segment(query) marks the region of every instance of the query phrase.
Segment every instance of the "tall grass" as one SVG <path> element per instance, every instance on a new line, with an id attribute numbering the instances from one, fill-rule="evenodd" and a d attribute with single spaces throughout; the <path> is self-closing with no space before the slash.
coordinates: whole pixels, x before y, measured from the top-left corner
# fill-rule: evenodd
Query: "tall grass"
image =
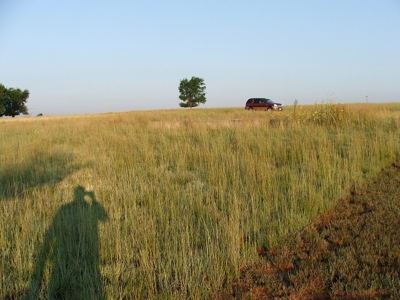
<path id="1" fill-rule="evenodd" d="M 0 220 L 0 298 L 41 298 L 64 297 L 74 299 L 202 299 L 212 297 L 223 288 L 226 281 L 237 276 L 239 265 L 256 258 L 258 249 L 275 245 L 283 235 L 307 225 L 319 212 L 329 209 L 336 200 L 346 195 L 352 186 L 359 186 L 400 154 L 399 126 L 400 104 L 390 104 L 380 107 L 373 105 L 354 105 L 338 106 L 334 106 L 334 123 L 323 106 L 305 106 L 295 114 L 290 107 L 281 113 L 253 112 L 233 108 L 134 112 L 86 116 L 12 119 L 0 120 L 0 154 L 1 162 L 0 185 L 0 205 L 2 216 Z M 315 121 L 315 111 L 320 118 Z"/>

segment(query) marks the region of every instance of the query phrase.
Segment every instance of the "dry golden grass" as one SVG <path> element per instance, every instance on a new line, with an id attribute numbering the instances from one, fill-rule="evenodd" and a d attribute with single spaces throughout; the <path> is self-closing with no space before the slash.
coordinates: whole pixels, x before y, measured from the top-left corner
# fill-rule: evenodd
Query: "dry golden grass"
<path id="1" fill-rule="evenodd" d="M 301 229 L 347 194 L 351 186 L 360 187 L 400 154 L 398 104 L 384 106 L 350 105 L 333 110 L 334 116 L 324 112 L 332 106 L 304 106 L 300 118 L 289 106 L 283 113 L 249 112 L 241 108 L 150 111 L 77 116 L 0 119 L 0 157 L 2 163 L 0 177 L 0 209 L 2 216 L 0 223 L 0 298 L 37 298 L 68 297 L 76 299 L 200 299 L 216 297 L 229 281 L 240 276 L 239 268 L 247 261 L 257 261 L 257 250 L 275 246 L 283 236 Z M 310 117 L 316 109 L 326 120 L 316 122 Z M 283 270 L 292 269 L 295 265 L 283 261 L 279 267 Z M 87 216 L 87 224 L 82 216 L 83 211 Z"/>

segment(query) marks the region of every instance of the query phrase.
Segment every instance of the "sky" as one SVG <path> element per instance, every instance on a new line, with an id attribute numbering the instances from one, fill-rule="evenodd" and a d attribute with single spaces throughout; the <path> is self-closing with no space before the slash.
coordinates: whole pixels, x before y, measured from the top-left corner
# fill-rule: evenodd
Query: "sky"
<path id="1" fill-rule="evenodd" d="M 207 101 L 203 108 L 226 107 L 244 107 L 246 100 L 252 97 L 264 97 L 291 106 L 297 98 L 298 104 L 311 104 L 332 101 L 343 103 L 370 102 L 400 102 L 400 0 L 232 0 L 228 1 L 210 0 L 197 1 L 187 0 L 116 0 L 112 1 L 76 0 L 63 1 L 49 0 L 0 0 L 0 83 L 9 88 L 29 89 L 30 95 L 27 104 L 30 114 L 61 115 L 179 108 L 180 101 L 178 88 L 180 80 L 194 76 L 204 78 Z"/>

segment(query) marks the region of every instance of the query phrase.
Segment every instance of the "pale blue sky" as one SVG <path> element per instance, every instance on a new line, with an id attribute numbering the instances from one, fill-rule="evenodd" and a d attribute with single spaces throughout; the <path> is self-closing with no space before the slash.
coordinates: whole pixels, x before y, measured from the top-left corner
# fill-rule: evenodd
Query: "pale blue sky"
<path id="1" fill-rule="evenodd" d="M 369 102 L 400 102 L 400 0 L 300 0 L 261 1 L 251 0 L 211 1 L 169 0 L 128 1 L 74 0 L 65 1 L 47 0 L 0 0 L 0 82 L 6 86 L 30 90 L 31 95 L 27 105 L 32 114 L 55 115 L 179 108 L 178 86 L 181 79 L 196 76 L 204 78 L 207 89 L 207 104 L 203 107 L 243 107 L 248 97 L 266 97 L 290 106 L 296 98 L 300 104 L 312 104 L 323 99 L 334 98 L 341 103 L 366 101 L 367 94 Z"/>

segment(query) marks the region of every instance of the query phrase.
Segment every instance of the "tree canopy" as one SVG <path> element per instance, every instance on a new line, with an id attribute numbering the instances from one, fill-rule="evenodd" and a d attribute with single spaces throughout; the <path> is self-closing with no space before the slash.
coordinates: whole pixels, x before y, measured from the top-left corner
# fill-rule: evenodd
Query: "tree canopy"
<path id="1" fill-rule="evenodd" d="M 206 87 L 203 78 L 193 76 L 189 81 L 187 78 L 180 80 L 179 90 L 180 94 L 179 98 L 183 101 L 179 104 L 181 108 L 182 107 L 188 108 L 196 107 L 200 104 L 204 104 L 206 101 L 206 95 L 205 91 Z"/>
<path id="2" fill-rule="evenodd" d="M 29 91 L 25 89 L 25 90 L 11 88 L 7 88 L 2 84 L 0 84 L 0 117 L 5 116 L 9 116 L 14 117 L 20 114 L 28 115 L 28 109 L 26 106 L 27 99 L 29 98 Z"/>

